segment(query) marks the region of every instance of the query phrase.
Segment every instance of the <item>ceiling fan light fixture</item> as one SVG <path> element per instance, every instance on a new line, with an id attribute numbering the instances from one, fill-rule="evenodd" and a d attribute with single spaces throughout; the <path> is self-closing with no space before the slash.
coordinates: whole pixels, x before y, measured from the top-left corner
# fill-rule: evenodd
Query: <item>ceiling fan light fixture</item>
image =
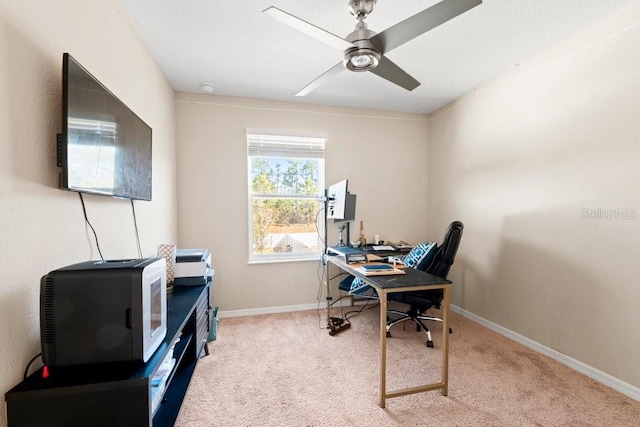
<path id="1" fill-rule="evenodd" d="M 348 70 L 358 72 L 368 71 L 374 68 L 378 65 L 381 55 L 377 50 L 369 48 L 356 48 L 346 52 L 343 64 Z"/>

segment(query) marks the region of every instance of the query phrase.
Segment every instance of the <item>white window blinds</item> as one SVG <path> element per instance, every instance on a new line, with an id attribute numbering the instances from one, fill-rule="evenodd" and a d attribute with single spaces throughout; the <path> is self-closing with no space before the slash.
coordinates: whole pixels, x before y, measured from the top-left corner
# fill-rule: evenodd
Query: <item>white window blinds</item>
<path id="1" fill-rule="evenodd" d="M 294 136 L 267 134 L 247 131 L 248 156 L 267 157 L 292 158 L 313 158 L 320 159 L 324 158 L 325 137 Z"/>

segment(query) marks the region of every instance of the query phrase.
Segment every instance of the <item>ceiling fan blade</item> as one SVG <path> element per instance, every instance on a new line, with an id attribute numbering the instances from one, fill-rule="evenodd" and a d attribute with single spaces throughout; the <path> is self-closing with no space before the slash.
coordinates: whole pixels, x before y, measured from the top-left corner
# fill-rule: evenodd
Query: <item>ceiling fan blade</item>
<path id="1" fill-rule="evenodd" d="M 354 46 L 353 44 L 336 35 L 307 22 L 275 7 L 271 6 L 262 12 L 282 22 L 287 25 L 340 50 L 345 50 Z"/>
<path id="2" fill-rule="evenodd" d="M 416 14 L 370 38 L 369 40 L 381 53 L 385 53 L 440 25 L 457 16 L 481 4 L 483 0 L 444 0 Z"/>
<path id="3" fill-rule="evenodd" d="M 296 92 L 295 96 L 304 96 L 321 85 L 332 78 L 336 76 L 345 69 L 342 62 L 340 62 L 334 66 L 330 69 L 314 80 L 297 93 Z"/>
<path id="4" fill-rule="evenodd" d="M 419 86 L 421 84 L 390 60 L 382 55 L 377 66 L 369 71 L 409 91 L 411 91 Z"/>

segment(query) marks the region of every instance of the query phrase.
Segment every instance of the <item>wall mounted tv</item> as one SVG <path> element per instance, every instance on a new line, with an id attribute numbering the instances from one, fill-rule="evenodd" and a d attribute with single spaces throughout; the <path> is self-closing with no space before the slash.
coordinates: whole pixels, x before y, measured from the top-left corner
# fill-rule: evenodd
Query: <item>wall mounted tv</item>
<path id="1" fill-rule="evenodd" d="M 152 129 L 86 70 L 68 53 L 63 53 L 63 120 L 62 133 L 58 137 L 58 166 L 62 167 L 61 187 L 65 190 L 139 200 L 152 200 Z"/>

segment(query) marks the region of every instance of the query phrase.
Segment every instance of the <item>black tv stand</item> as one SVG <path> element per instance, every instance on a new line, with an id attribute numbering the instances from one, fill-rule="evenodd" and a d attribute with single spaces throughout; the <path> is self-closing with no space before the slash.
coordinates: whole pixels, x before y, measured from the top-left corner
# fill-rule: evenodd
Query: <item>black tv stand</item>
<path id="1" fill-rule="evenodd" d="M 198 360 L 206 346 L 210 322 L 210 284 L 198 286 L 177 286 L 167 298 L 167 336 L 151 359 L 146 364 L 114 364 L 88 365 L 80 367 L 50 369 L 49 378 L 42 378 L 42 368 L 5 394 L 8 427 L 44 425 L 51 426 L 74 426 L 78 425 L 105 426 L 173 426 Z M 154 412 L 151 399 L 151 380 L 172 349 L 176 361 L 175 366 L 168 377 L 162 401 Z"/>

